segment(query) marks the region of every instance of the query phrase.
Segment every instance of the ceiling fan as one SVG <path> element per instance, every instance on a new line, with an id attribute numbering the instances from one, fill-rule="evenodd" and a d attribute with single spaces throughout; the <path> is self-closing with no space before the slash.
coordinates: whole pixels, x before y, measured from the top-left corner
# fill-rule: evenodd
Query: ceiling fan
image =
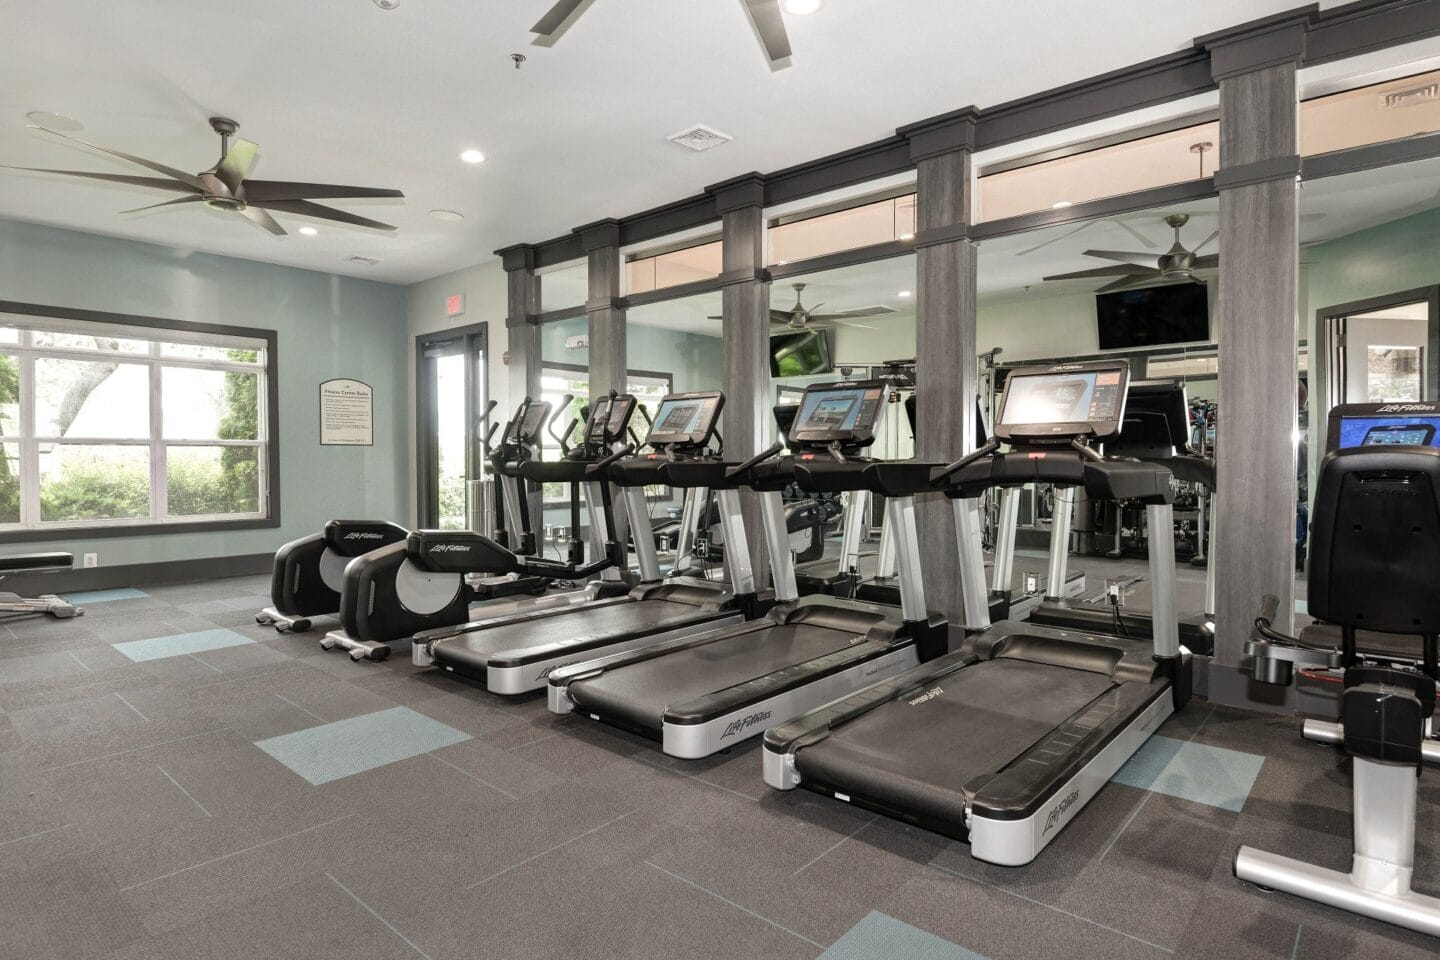
<path id="1" fill-rule="evenodd" d="M 211 117 L 210 126 L 221 138 L 221 156 L 212 168 L 193 174 L 133 155 L 95 145 L 39 125 L 32 127 L 164 175 L 158 177 L 1 165 L 4 169 L 57 174 L 181 193 L 180 197 L 122 212 L 129 213 L 200 202 L 211 209 L 235 213 L 277 237 L 287 233 L 268 211 L 274 211 L 388 231 L 395 230 L 393 226 L 311 201 L 317 198 L 403 198 L 400 190 L 326 184 L 246 179 L 260 157 L 258 145 L 245 139 L 230 140 L 239 127 L 235 121 L 220 117 Z"/>
<path id="2" fill-rule="evenodd" d="M 774 66 L 791 57 L 792 52 L 783 20 L 779 0 L 742 0 L 764 48 L 768 60 Z M 558 39 L 561 29 L 590 0 L 557 0 L 549 10 L 529 31 L 537 35 L 537 42 L 548 46 Z"/>
<path id="3" fill-rule="evenodd" d="M 900 312 L 890 307 L 881 305 L 821 314 L 814 313 L 822 304 L 818 304 L 813 308 L 806 308 L 801 302 L 803 291 L 807 284 L 798 281 L 791 286 L 796 292 L 796 303 L 790 310 L 770 309 L 770 316 L 772 333 L 792 332 L 810 329 L 825 329 L 837 326 L 847 326 L 865 329 L 875 329 L 870 325 L 853 322 L 859 318 L 891 314 Z M 708 319 L 724 319 L 719 316 L 713 316 Z"/>
<path id="4" fill-rule="evenodd" d="M 1191 251 L 1180 242 L 1180 232 L 1190 219 L 1188 214 L 1173 214 L 1164 218 L 1164 222 L 1175 231 L 1174 245 L 1160 256 L 1145 252 L 1086 250 L 1083 255 L 1118 262 L 1124 266 L 1113 266 L 1044 277 L 1045 281 L 1113 276 L 1119 278 L 1099 288 L 1097 293 L 1119 290 L 1159 280 L 1205 283 L 1193 274 L 1195 270 L 1215 268 L 1220 263 L 1218 254 L 1199 256 L 1199 252 L 1218 237 L 1218 229 L 1202 241 Z"/>

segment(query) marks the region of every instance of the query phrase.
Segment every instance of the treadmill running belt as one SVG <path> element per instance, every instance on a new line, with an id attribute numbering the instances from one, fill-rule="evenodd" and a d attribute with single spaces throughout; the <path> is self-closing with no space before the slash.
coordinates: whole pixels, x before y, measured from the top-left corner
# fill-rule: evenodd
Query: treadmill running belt
<path id="1" fill-rule="evenodd" d="M 923 817 L 963 823 L 967 785 L 977 776 L 994 774 L 1114 684 L 1107 675 L 1020 660 L 1003 658 L 981 662 L 936 679 L 928 689 L 885 703 L 832 731 L 828 737 L 797 752 L 796 767 L 803 778 Z"/>
<path id="2" fill-rule="evenodd" d="M 594 678 L 570 683 L 569 692 L 579 711 L 589 710 L 616 721 L 660 733 L 666 706 L 685 702 L 746 681 L 850 647 L 858 635 L 854 632 L 803 623 L 776 626 L 762 623 L 752 629 L 605 672 Z"/>
<path id="3" fill-rule="evenodd" d="M 614 636 L 657 626 L 668 621 L 693 618 L 702 612 L 695 605 L 653 599 L 642 601 L 615 603 L 596 607 L 580 606 L 560 614 L 461 634 L 435 645 L 434 657 L 439 662 L 483 670 L 497 652 L 538 646 L 581 636 Z"/>

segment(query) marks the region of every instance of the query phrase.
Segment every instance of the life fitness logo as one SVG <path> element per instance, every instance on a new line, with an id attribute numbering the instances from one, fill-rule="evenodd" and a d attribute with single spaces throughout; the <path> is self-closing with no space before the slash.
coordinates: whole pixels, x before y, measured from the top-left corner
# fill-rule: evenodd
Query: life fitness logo
<path id="1" fill-rule="evenodd" d="M 431 546 L 428 552 L 433 553 L 461 553 L 468 552 L 472 549 L 470 545 L 454 543 L 444 543 Z"/>
<path id="2" fill-rule="evenodd" d="M 1057 372 L 1083 369 L 1085 365 L 1078 363 L 1072 363 L 1070 364 L 1064 364 L 1054 365 L 1048 369 L 1048 372 Z"/>
<path id="3" fill-rule="evenodd" d="M 1047 818 L 1046 824 L 1042 833 L 1042 837 L 1060 825 L 1064 820 L 1067 814 L 1078 801 L 1080 796 L 1080 790 L 1076 788 L 1052 808 Z"/>
<path id="4" fill-rule="evenodd" d="M 720 738 L 722 740 L 736 735 L 769 719 L 773 711 L 765 710 L 744 717 L 731 722 L 725 729 Z"/>
<path id="5" fill-rule="evenodd" d="M 358 532 L 352 532 L 348 533 L 341 539 L 348 540 L 366 540 L 381 539 L 383 534 L 372 532 Z"/>
<path id="6" fill-rule="evenodd" d="M 1378 407 L 1375 413 L 1432 413 L 1437 411 L 1437 405 L 1432 403 L 1405 403 L 1401 404 L 1388 404 Z"/>

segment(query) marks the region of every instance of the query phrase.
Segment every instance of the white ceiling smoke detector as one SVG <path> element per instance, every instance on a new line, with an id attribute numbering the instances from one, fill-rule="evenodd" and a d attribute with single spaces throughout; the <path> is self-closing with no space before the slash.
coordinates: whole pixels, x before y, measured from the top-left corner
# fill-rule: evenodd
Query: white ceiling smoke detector
<path id="1" fill-rule="evenodd" d="M 667 140 L 697 152 L 702 152 L 733 140 L 733 137 L 702 124 L 698 124 L 681 132 L 668 136 Z"/>

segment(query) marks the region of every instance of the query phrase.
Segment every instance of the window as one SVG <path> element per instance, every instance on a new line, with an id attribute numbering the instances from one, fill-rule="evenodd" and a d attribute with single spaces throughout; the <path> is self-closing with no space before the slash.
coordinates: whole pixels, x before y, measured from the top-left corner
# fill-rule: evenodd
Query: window
<path id="1" fill-rule="evenodd" d="M 218 521 L 254 521 L 269 518 L 267 363 L 272 359 L 267 339 L 131 325 L 0 313 L 0 529 L 49 530 Z"/>
<path id="2" fill-rule="evenodd" d="M 770 262 L 779 265 L 829 254 L 893 241 L 913 239 L 916 228 L 916 193 L 908 191 L 902 195 L 827 212 L 803 213 L 773 221 L 768 230 Z"/>
<path id="3" fill-rule="evenodd" d="M 629 260 L 627 265 L 627 293 L 642 293 L 717 277 L 722 271 L 722 243 L 718 240 L 651 255 L 641 255 Z"/>
<path id="4" fill-rule="evenodd" d="M 1370 144 L 1440 132 L 1440 70 L 1305 100 L 1300 107 L 1300 143 L 1302 156 L 1310 156 Z"/>
<path id="5" fill-rule="evenodd" d="M 1367 399 L 1372 402 L 1421 401 L 1421 348 L 1413 346 L 1396 346 L 1372 345 L 1367 348 Z"/>

